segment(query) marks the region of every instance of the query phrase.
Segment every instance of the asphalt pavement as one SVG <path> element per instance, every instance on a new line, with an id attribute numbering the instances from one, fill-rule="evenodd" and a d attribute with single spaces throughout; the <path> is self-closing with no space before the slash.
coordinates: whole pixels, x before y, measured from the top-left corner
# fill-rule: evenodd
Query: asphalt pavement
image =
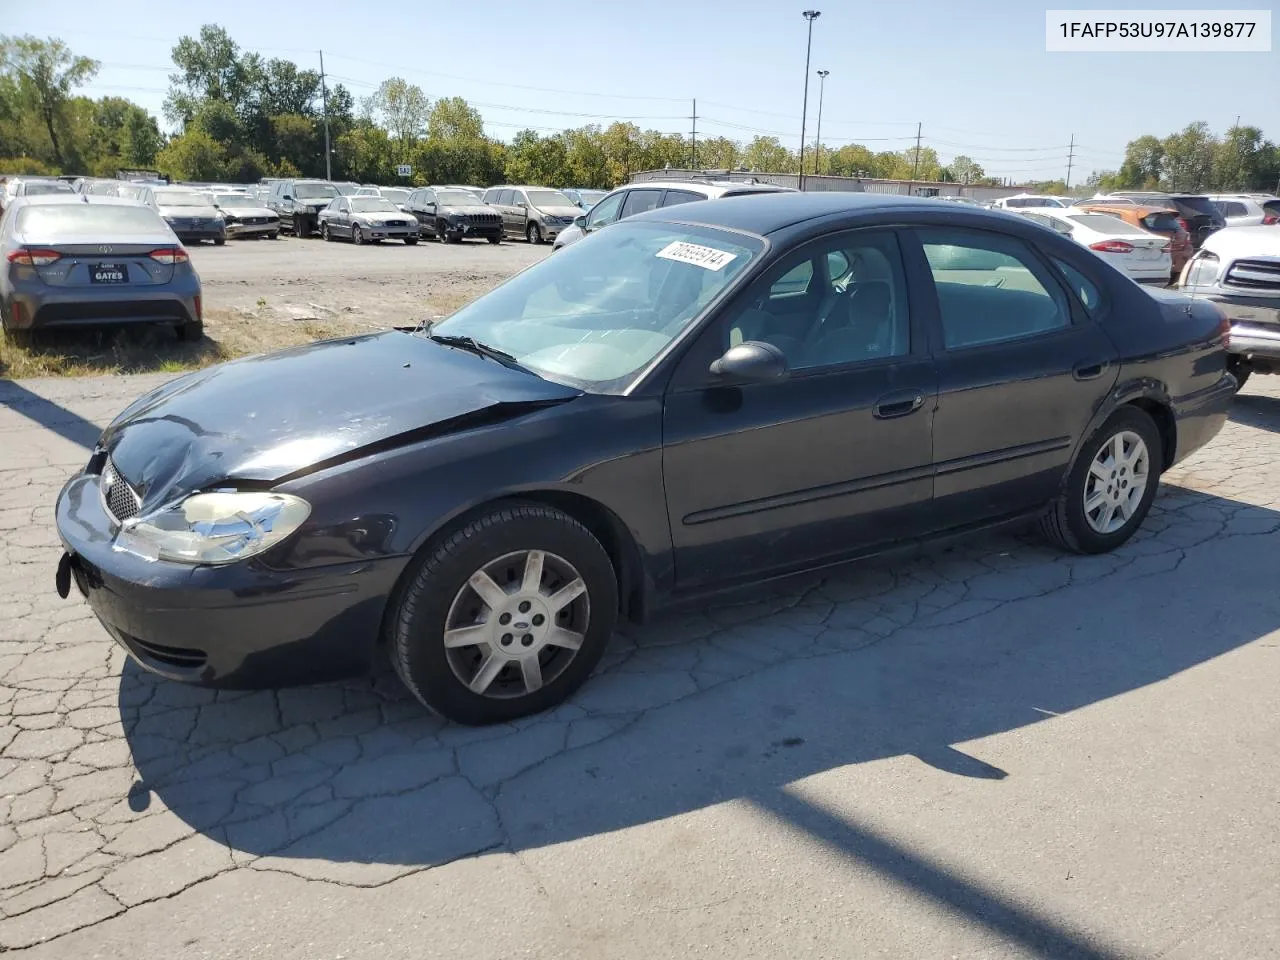
<path id="1" fill-rule="evenodd" d="M 155 679 L 130 664 L 79 599 L 59 600 L 52 587 L 58 549 L 50 512 L 60 483 L 84 461 L 99 428 L 160 376 L 77 380 L 0 382 L 0 947 L 34 958 L 486 958 L 1070 957 L 1246 960 L 1280 955 L 1280 595 L 1280 378 L 1256 377 L 1214 444 L 1168 474 L 1143 531 L 1113 556 L 1067 557 L 1029 536 L 989 535 L 909 560 L 875 561 L 748 593 L 619 631 L 598 674 L 564 707 L 507 727 L 463 729 L 427 716 L 388 672 L 341 684 L 278 691 L 217 693 Z"/>

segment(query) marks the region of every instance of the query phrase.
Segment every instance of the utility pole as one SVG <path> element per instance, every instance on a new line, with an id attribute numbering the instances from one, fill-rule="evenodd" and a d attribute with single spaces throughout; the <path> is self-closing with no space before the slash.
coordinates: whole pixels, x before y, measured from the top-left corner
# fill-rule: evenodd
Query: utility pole
<path id="1" fill-rule="evenodd" d="M 915 181 L 919 163 L 921 146 L 921 138 L 922 122 L 918 122 L 915 152 L 913 162 L 911 178 L 911 182 L 909 186 L 909 195 L 913 195 Z"/>
<path id="2" fill-rule="evenodd" d="M 697 152 L 697 130 L 696 126 L 697 118 L 696 97 L 692 102 L 692 160 L 691 167 L 694 171 L 698 171 Z"/>
<path id="3" fill-rule="evenodd" d="M 322 87 L 322 108 L 325 138 L 325 171 L 327 180 L 332 180 L 331 167 L 331 153 L 329 120 L 327 110 L 327 91 L 322 49 L 319 53 L 320 65 L 320 76 Z"/>
<path id="4" fill-rule="evenodd" d="M 822 14 L 817 10 L 804 10 L 803 15 L 808 22 L 808 37 L 806 51 L 804 92 L 802 106 L 802 124 L 799 159 L 799 171 L 798 184 L 799 190 L 804 191 L 804 159 L 807 111 L 807 97 L 809 81 L 811 46 L 813 21 Z"/>
<path id="5" fill-rule="evenodd" d="M 829 74 L 830 70 L 820 70 L 816 72 L 820 79 L 820 93 L 816 139 L 815 154 L 815 175 L 821 175 L 820 155 L 821 145 L 821 124 L 825 85 L 825 79 Z"/>
<path id="6" fill-rule="evenodd" d="M 1070 186 L 1070 181 L 1074 156 L 1074 134 L 1072 134 L 1070 139 L 1068 160 L 1067 169 L 1064 185 L 1064 189 L 1069 190 Z"/>

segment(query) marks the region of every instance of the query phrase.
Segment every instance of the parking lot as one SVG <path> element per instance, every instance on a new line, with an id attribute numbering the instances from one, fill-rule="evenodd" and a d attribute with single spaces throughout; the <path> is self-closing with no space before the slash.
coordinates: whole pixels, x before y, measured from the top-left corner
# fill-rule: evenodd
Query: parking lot
<path id="1" fill-rule="evenodd" d="M 1280 616 L 1273 571 L 1280 552 L 1280 383 L 1256 377 L 1215 442 L 1169 474 L 1144 529 L 1115 555 L 1066 557 L 1027 535 L 991 535 L 916 557 L 875 561 L 737 596 L 618 632 L 600 673 L 566 706 L 511 726 L 468 730 L 427 717 L 390 672 L 338 685 L 252 693 L 208 691 L 158 680 L 132 666 L 78 599 L 59 600 L 52 587 L 59 550 L 50 514 L 57 490 L 116 411 L 166 375 L 0 382 L 0 929 L 0 947 L 36 957 L 582 957 L 724 956 L 727 941 L 737 957 L 1268 957 L 1280 954 L 1280 724 L 1276 719 Z M 457 276 L 546 254 L 523 245 L 377 249 L 288 240 L 197 251 L 210 301 L 229 311 L 265 299 L 333 307 L 342 290 L 363 301 L 427 296 Z M 342 268 L 342 282 L 315 289 L 274 261 L 306 243 L 308 276 Z"/>

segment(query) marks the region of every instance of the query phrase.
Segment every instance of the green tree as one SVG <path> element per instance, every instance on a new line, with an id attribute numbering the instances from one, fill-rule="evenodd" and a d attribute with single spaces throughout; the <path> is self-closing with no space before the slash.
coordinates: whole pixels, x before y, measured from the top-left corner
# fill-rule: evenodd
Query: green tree
<path id="1" fill-rule="evenodd" d="M 460 97 L 437 99 L 428 112 L 426 125 L 428 138 L 435 140 L 479 141 L 485 139 L 483 120 L 478 110 L 468 104 L 466 100 Z"/>
<path id="2" fill-rule="evenodd" d="M 1261 129 L 1251 126 L 1231 128 L 1214 150 L 1212 182 L 1211 187 L 1224 191 L 1238 190 L 1245 191 L 1255 191 L 1275 186 L 1275 178 L 1269 176 L 1272 156 L 1275 152 L 1275 146 L 1264 139 Z"/>
<path id="3" fill-rule="evenodd" d="M 749 170 L 757 172 L 795 172 L 799 166 L 796 156 L 779 142 L 777 137 L 757 135 L 744 149 L 742 155 L 742 162 Z"/>
<path id="4" fill-rule="evenodd" d="M 256 76 L 256 59 L 243 59 L 237 45 L 222 27 L 210 23 L 201 27 L 198 38 L 182 37 L 172 51 L 172 59 L 178 72 L 170 76 L 170 90 L 164 105 L 165 115 L 172 121 L 185 126 L 208 101 L 217 101 L 227 104 L 238 115 L 242 115 L 249 100 Z"/>
<path id="5" fill-rule="evenodd" d="M 59 130 L 64 124 L 67 103 L 73 89 L 80 86 L 96 74 L 100 66 L 97 61 L 73 54 L 62 41 L 52 38 L 44 40 L 28 35 L 17 37 L 0 37 L 0 73 L 15 76 L 18 96 L 33 105 L 42 121 L 50 142 L 52 163 L 60 168 L 68 161 L 78 166 L 78 155 L 65 156 Z"/>
<path id="6" fill-rule="evenodd" d="M 429 113 L 429 100 L 420 88 L 398 77 L 393 77 L 383 82 L 372 98 L 372 108 L 381 118 L 392 139 L 398 146 L 398 156 L 407 157 L 412 148 L 425 131 Z"/>
<path id="7" fill-rule="evenodd" d="M 159 153 L 156 160 L 158 171 L 174 179 L 216 181 L 226 178 L 227 169 L 223 156 L 223 147 L 202 129 L 193 128 L 170 141 Z"/>
<path id="8" fill-rule="evenodd" d="M 1162 182 L 1164 186 L 1173 191 L 1190 191 L 1204 189 L 1210 182 L 1218 144 L 1205 122 L 1194 122 L 1181 131 L 1168 137 L 1163 141 L 1164 157 Z"/>
<path id="9" fill-rule="evenodd" d="M 735 169 L 741 162 L 741 146 L 730 138 L 722 137 L 699 138 L 697 145 L 697 166 L 702 169 L 729 170 Z"/>
<path id="10" fill-rule="evenodd" d="M 1165 145 L 1159 138 L 1149 135 L 1143 135 L 1132 141 L 1126 146 L 1125 157 L 1117 176 L 1119 186 L 1130 188 L 1154 188 L 1160 185 L 1165 159 Z"/>
<path id="11" fill-rule="evenodd" d="M 568 186 L 566 164 L 567 151 L 562 140 L 556 137 L 542 137 L 534 130 L 524 130 L 517 133 L 507 153 L 506 166 L 506 178 L 512 182 L 538 184 L 558 187 Z"/>
<path id="12" fill-rule="evenodd" d="M 979 183 L 985 176 L 985 172 L 981 166 L 970 157 L 963 155 L 957 155 L 947 166 L 951 181 L 966 184 Z"/>

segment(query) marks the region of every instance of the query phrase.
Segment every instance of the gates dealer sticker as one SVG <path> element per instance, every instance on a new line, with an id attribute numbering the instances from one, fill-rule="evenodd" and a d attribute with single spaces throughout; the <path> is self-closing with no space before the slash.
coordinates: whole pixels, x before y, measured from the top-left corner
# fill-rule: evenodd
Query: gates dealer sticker
<path id="1" fill-rule="evenodd" d="M 675 241 L 656 253 L 657 257 L 695 265 L 711 271 L 720 271 L 738 255 L 706 246 L 680 241 Z"/>

